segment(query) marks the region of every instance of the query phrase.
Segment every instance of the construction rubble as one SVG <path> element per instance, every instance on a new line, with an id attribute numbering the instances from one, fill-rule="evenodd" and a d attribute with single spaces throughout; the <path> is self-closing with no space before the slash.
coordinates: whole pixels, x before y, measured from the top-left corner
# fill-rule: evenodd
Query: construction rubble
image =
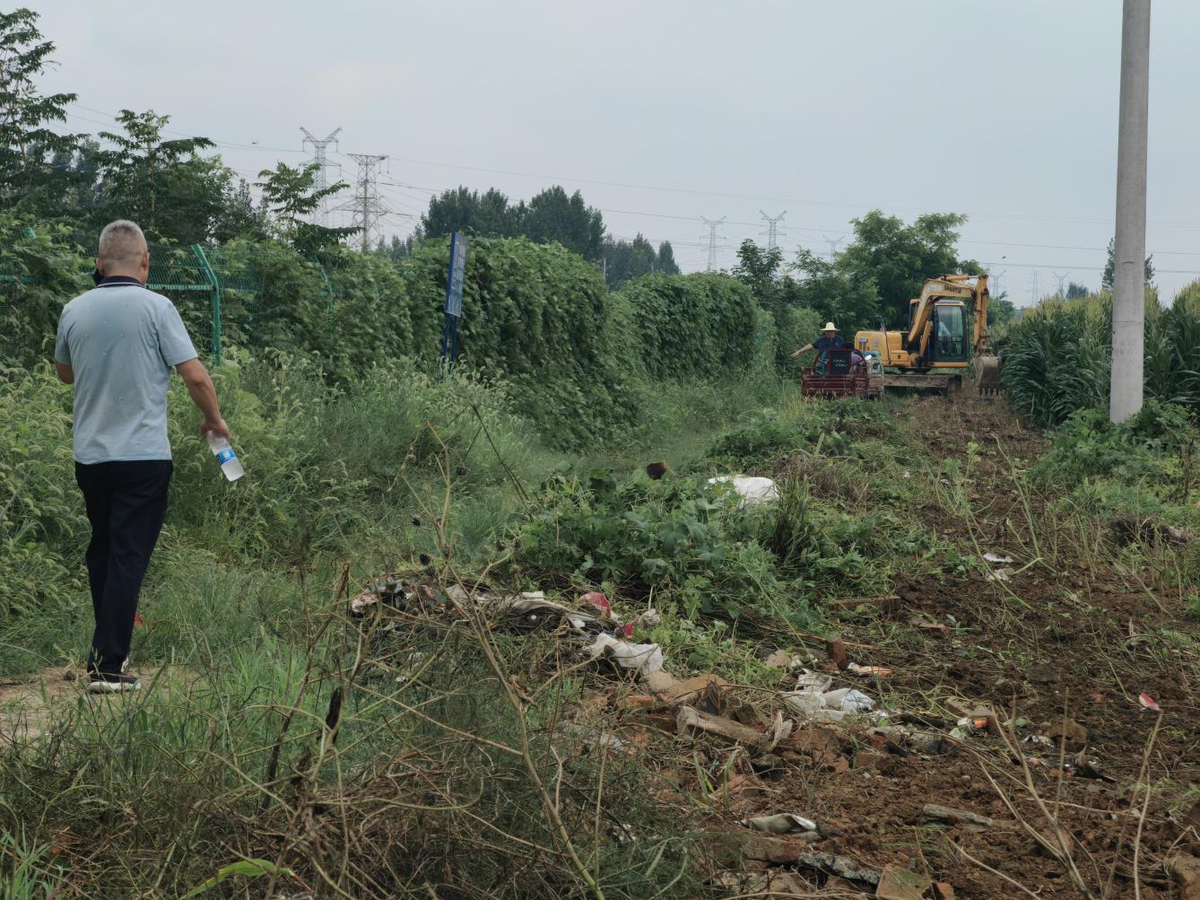
<path id="1" fill-rule="evenodd" d="M 586 747 L 633 753 L 645 746 L 647 731 L 671 737 L 684 755 L 702 751 L 729 765 L 740 755 L 754 775 L 726 777 L 725 785 L 769 796 L 761 787 L 790 765 L 799 764 L 836 774 L 854 770 L 866 777 L 889 770 L 889 759 L 914 757 L 932 762 L 967 742 L 997 739 L 1008 726 L 994 710 L 965 699 L 951 700 L 939 711 L 897 709 L 880 700 L 879 689 L 892 674 L 891 668 L 856 662 L 845 642 L 835 638 L 826 642 L 823 657 L 805 647 L 778 649 L 763 660 L 784 682 L 775 690 L 740 687 L 714 674 L 672 675 L 661 645 L 644 639 L 663 619 L 652 607 L 624 620 L 601 591 L 581 594 L 573 604 L 549 599 L 541 591 L 506 594 L 478 585 L 453 585 L 445 589 L 381 577 L 349 601 L 349 614 L 359 620 L 390 610 L 399 613 L 399 627 L 422 616 L 483 616 L 491 629 L 522 635 L 549 631 L 581 662 L 600 665 L 601 702 L 621 713 L 621 725 L 616 729 L 587 722 L 584 710 L 556 731 Z M 813 818 L 806 810 L 766 809 L 752 815 L 726 818 L 724 826 L 738 852 L 712 874 L 712 884 L 749 894 L 763 890 L 776 897 L 808 891 L 813 883 L 843 888 L 862 897 L 927 898 L 954 897 L 953 889 L 906 869 L 849 858 L 821 848 L 839 833 L 839 824 Z M 1086 731 L 1069 721 L 1025 736 L 1018 745 L 1030 765 L 1040 765 L 1061 742 L 1086 742 Z M 996 827 L 992 816 L 930 802 L 920 816 L 933 827 L 983 830 Z M 1066 767 L 1096 766 L 1081 754 Z"/>

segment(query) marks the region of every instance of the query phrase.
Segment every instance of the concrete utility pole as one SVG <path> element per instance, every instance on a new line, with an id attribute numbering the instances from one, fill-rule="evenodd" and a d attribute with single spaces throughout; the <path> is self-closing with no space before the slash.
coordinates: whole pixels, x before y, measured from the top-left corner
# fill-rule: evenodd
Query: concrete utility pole
<path id="1" fill-rule="evenodd" d="M 314 179 L 314 188 L 321 191 L 327 187 L 326 168 L 330 165 L 327 161 L 326 152 L 330 146 L 336 147 L 336 139 L 342 128 L 338 127 L 324 139 L 318 139 L 302 125 L 301 130 L 305 136 L 303 144 L 313 144 L 313 161 L 319 165 Z M 323 198 L 319 209 L 314 212 L 314 224 L 325 225 L 328 212 L 327 198 Z"/>
<path id="2" fill-rule="evenodd" d="M 768 250 L 774 250 L 777 246 L 777 236 L 778 224 L 786 215 L 786 210 L 773 218 L 767 215 L 764 211 L 760 210 L 761 218 L 768 223 Z"/>
<path id="3" fill-rule="evenodd" d="M 1144 333 L 1144 280 L 1147 168 L 1150 19 L 1151 0 L 1124 0 L 1123 13 L 1117 175 L 1110 418 L 1114 422 L 1122 422 L 1141 410 L 1143 399 Z"/>
<path id="4" fill-rule="evenodd" d="M 389 158 L 385 155 L 347 154 L 359 164 L 354 199 L 348 201 L 335 208 L 341 210 L 348 210 L 352 212 L 352 227 L 360 228 L 360 247 L 365 253 L 378 243 L 378 226 L 380 219 L 391 212 L 379 195 L 377 183 L 379 165 Z"/>
<path id="5" fill-rule="evenodd" d="M 724 222 L 727 217 L 723 217 L 718 220 L 711 220 L 704 217 L 699 217 L 709 228 L 707 271 L 713 271 L 716 267 L 716 262 L 717 240 L 716 229 Z"/>

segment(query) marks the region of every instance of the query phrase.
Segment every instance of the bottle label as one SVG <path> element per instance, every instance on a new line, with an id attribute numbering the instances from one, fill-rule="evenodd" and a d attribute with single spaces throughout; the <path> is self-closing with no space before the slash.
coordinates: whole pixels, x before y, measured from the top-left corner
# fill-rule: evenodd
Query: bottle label
<path id="1" fill-rule="evenodd" d="M 219 464 L 223 466 L 226 463 L 237 458 L 233 448 L 227 448 L 217 452 L 216 457 Z"/>

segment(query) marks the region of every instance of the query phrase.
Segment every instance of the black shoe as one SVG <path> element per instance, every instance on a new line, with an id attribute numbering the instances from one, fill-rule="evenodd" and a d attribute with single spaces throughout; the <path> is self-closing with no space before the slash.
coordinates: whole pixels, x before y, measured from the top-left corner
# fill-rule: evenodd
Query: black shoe
<path id="1" fill-rule="evenodd" d="M 134 691 L 140 688 L 140 683 L 138 677 L 122 672 L 115 673 L 103 672 L 95 672 L 89 674 L 89 683 L 87 689 L 89 693 L 117 693 Z"/>

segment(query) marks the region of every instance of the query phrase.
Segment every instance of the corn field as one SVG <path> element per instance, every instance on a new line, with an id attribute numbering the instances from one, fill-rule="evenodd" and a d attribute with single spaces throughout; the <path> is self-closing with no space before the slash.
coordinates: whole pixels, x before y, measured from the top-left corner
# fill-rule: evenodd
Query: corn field
<path id="1" fill-rule="evenodd" d="M 1028 312 L 1011 330 L 1004 358 L 1003 381 L 1013 406 L 1042 426 L 1058 425 L 1078 409 L 1107 407 L 1109 397 L 1112 315 L 1112 294 L 1104 293 L 1069 301 L 1047 300 Z M 1145 359 L 1144 380 L 1146 396 L 1192 408 L 1200 405 L 1200 280 L 1185 287 L 1168 307 L 1160 306 L 1155 290 L 1147 289 L 1145 305 Z"/>

